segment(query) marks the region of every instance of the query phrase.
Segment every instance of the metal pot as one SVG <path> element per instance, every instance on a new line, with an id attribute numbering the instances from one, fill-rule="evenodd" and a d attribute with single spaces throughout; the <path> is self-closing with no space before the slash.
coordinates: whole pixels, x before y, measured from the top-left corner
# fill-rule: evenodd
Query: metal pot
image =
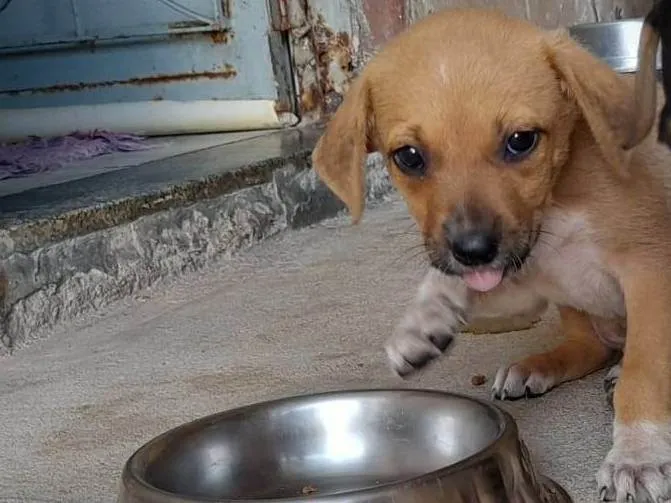
<path id="1" fill-rule="evenodd" d="M 643 23 L 643 18 L 637 18 L 605 23 L 591 23 L 575 25 L 569 28 L 569 34 L 573 38 L 596 56 L 602 59 L 616 71 L 620 73 L 635 73 L 638 69 L 638 54 L 639 38 Z M 661 71 L 661 49 L 657 56 L 657 69 Z"/>

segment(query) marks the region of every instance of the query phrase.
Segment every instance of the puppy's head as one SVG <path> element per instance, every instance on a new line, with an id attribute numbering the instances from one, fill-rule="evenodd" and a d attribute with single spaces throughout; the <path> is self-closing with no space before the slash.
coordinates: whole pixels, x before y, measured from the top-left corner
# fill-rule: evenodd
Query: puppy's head
<path id="1" fill-rule="evenodd" d="M 314 150 L 313 159 L 317 173 L 346 204 L 357 222 L 364 208 L 364 165 L 366 153 L 377 150 L 385 156 L 392 181 L 404 198 L 422 232 L 433 264 L 447 273 L 461 275 L 472 288 L 484 291 L 496 287 L 505 273 L 519 269 L 535 243 L 543 213 L 552 197 L 554 184 L 569 159 L 578 123 L 590 138 L 590 142 L 616 170 L 624 171 L 621 145 L 625 142 L 631 98 L 629 88 L 612 70 L 561 33 L 544 33 L 531 25 L 490 10 L 445 10 L 414 25 L 377 55 L 357 79 Z"/>

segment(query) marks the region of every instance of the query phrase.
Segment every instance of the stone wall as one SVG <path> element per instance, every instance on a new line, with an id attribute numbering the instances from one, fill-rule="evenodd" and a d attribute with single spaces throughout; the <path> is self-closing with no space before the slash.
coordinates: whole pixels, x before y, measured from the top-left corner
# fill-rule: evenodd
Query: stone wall
<path id="1" fill-rule="evenodd" d="M 459 6 L 498 7 L 512 15 L 526 18 L 544 27 L 551 28 L 585 22 L 603 22 L 626 18 L 643 16 L 648 11 L 652 4 L 652 0 L 577 0 L 555 1 L 527 0 L 404 0 L 408 21 L 412 22 L 435 10 L 446 7 Z"/>
<path id="2" fill-rule="evenodd" d="M 364 18 L 368 29 L 360 33 L 362 47 L 373 52 L 383 43 L 406 26 L 437 10 L 448 7 L 490 7 L 499 8 L 512 15 L 528 19 L 545 28 L 551 28 L 589 22 L 605 22 L 628 18 L 644 16 L 652 6 L 654 0 L 569 0 L 557 1 L 535 0 L 350 0 L 352 12 Z"/>

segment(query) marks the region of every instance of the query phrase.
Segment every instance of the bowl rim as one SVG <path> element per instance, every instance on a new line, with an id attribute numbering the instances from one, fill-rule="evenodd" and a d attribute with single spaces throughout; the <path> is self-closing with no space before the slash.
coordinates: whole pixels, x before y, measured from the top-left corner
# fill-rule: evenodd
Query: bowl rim
<path id="1" fill-rule="evenodd" d="M 620 74 L 630 74 L 637 73 L 639 69 L 638 38 L 635 47 L 630 45 L 627 50 L 620 53 L 602 54 L 595 47 L 595 40 L 600 38 L 604 32 L 611 30 L 626 30 L 631 29 L 639 31 L 639 35 L 645 21 L 644 16 L 603 22 L 593 22 L 577 23 L 564 28 L 570 37 L 608 65 L 616 72 Z M 661 46 L 657 48 L 656 65 L 656 71 L 662 71 Z"/>
<path id="2" fill-rule="evenodd" d="M 309 501 L 318 501 L 322 503 L 336 503 L 344 501 L 354 495 L 361 496 L 371 496 L 384 493 L 395 487 L 418 484 L 428 480 L 434 480 L 461 470 L 477 463 L 497 451 L 499 445 L 507 438 L 519 439 L 517 426 L 512 416 L 493 402 L 465 394 L 430 388 L 408 388 L 379 387 L 375 388 L 347 389 L 289 395 L 237 407 L 201 417 L 174 427 L 156 436 L 134 451 L 123 466 L 121 492 L 127 491 L 141 500 L 144 496 L 147 500 L 160 496 L 171 502 L 206 503 L 294 503 Z M 238 415 L 246 411 L 311 399 L 318 399 L 332 397 L 343 397 L 380 393 L 424 394 L 447 398 L 466 400 L 481 406 L 493 414 L 499 426 L 499 431 L 488 447 L 457 462 L 420 475 L 382 484 L 377 486 L 340 492 L 281 498 L 248 499 L 195 497 L 173 493 L 151 485 L 138 474 L 138 466 L 152 447 L 178 433 L 204 424 L 217 422 L 229 416 Z"/>
<path id="3" fill-rule="evenodd" d="M 577 23 L 567 26 L 566 29 L 569 32 L 575 29 L 586 28 L 592 28 L 605 29 L 612 26 L 620 26 L 628 24 L 636 24 L 641 25 L 644 21 L 644 17 L 636 17 L 632 18 L 629 18 L 617 20 L 600 22 L 593 22 Z"/>

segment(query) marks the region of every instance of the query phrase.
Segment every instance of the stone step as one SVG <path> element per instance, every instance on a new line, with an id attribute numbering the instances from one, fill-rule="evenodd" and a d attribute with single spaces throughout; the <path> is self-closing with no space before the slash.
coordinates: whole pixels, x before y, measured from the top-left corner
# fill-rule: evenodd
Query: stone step
<path id="1" fill-rule="evenodd" d="M 0 354 L 11 352 L 36 339 L 49 327 L 122 298 L 161 279 L 201 268 L 211 261 L 223 258 L 287 229 L 302 227 L 336 215 L 344 207 L 319 180 L 311 169 L 310 154 L 320 134 L 320 128 L 313 126 L 280 131 L 224 145 L 130 167 L 101 172 L 91 176 L 0 197 L 0 294 L 2 310 Z M 383 199 L 391 190 L 391 185 L 380 155 L 371 155 L 367 163 L 368 201 Z"/>

